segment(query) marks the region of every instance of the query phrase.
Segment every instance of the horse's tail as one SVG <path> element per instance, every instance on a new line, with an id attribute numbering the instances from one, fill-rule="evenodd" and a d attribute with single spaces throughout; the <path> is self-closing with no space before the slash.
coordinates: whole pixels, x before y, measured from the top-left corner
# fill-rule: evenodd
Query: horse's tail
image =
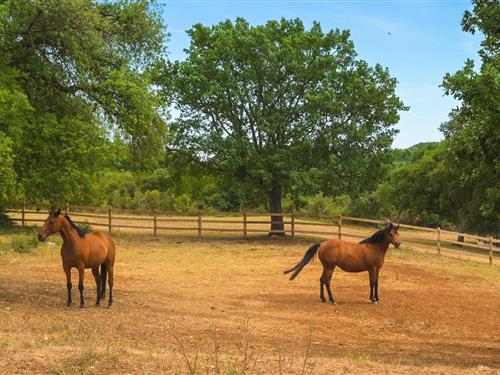
<path id="1" fill-rule="evenodd" d="M 320 244 L 314 244 L 307 250 L 303 258 L 297 265 L 292 268 L 285 271 L 284 270 L 284 275 L 293 271 L 293 273 L 289 280 L 294 280 L 301 271 L 313 258 L 317 252 L 317 251 L 320 246 Z"/>
<path id="2" fill-rule="evenodd" d="M 106 289 L 107 273 L 107 267 L 105 263 L 104 262 L 101 266 L 100 279 L 101 277 L 101 298 L 104 298 Z"/>

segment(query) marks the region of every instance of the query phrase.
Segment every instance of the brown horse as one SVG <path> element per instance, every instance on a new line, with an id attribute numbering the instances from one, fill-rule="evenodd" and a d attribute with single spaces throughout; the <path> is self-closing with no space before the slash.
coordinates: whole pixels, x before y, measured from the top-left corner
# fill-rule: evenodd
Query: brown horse
<path id="1" fill-rule="evenodd" d="M 106 277 L 108 273 L 109 295 L 109 306 L 112 305 L 113 272 L 115 257 L 115 246 L 111 237 L 107 234 L 99 231 L 95 231 L 85 234 L 71 219 L 68 215 L 61 215 L 61 210 L 56 211 L 49 211 L 49 215 L 39 232 L 38 239 L 43 242 L 50 235 L 59 232 L 63 240 L 61 252 L 63 267 L 67 280 L 67 306 L 69 307 L 72 302 L 71 291 L 72 287 L 71 278 L 71 268 L 77 268 L 79 273 L 79 281 L 78 288 L 80 292 L 80 307 L 83 308 L 84 304 L 83 292 L 84 288 L 84 276 L 85 268 L 91 268 L 97 287 L 97 295 L 96 306 L 100 305 L 100 300 L 105 298 L 106 282 Z M 99 265 L 102 269 L 99 275 Z"/>
<path id="2" fill-rule="evenodd" d="M 397 249 L 400 245 L 398 231 L 399 225 L 395 226 L 389 222 L 385 228 L 376 232 L 370 237 L 358 243 L 354 243 L 332 239 L 312 246 L 308 249 L 303 258 L 296 266 L 284 272 L 286 274 L 294 271 L 289 280 L 293 280 L 300 272 L 313 258 L 316 253 L 323 266 L 323 271 L 320 281 L 320 297 L 323 303 L 325 303 L 324 291 L 323 287 L 326 286 L 330 302 L 336 304 L 335 300 L 331 291 L 330 285 L 333 273 L 336 266 L 347 272 L 359 272 L 368 271 L 370 284 L 370 298 L 371 302 L 376 304 L 379 302 L 378 291 L 378 282 L 379 272 L 384 263 L 384 258 L 389 246 L 392 243 Z"/>

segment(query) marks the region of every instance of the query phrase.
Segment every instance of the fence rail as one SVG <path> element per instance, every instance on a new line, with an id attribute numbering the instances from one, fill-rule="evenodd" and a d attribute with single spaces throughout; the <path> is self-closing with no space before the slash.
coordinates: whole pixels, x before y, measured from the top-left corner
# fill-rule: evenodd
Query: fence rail
<path id="1" fill-rule="evenodd" d="M 380 220 L 339 215 L 331 222 L 318 222 L 298 215 L 294 212 L 288 213 L 266 213 L 246 212 L 223 214 L 225 213 L 175 213 L 163 211 L 142 211 L 120 210 L 126 214 L 117 214 L 111 206 L 106 209 L 91 207 L 71 207 L 71 215 L 77 224 L 87 223 L 95 227 L 107 228 L 110 233 L 113 229 L 134 229 L 151 231 L 154 237 L 161 231 L 193 232 L 200 237 L 205 233 L 240 233 L 245 238 L 252 234 L 277 234 L 288 235 L 293 238 L 297 235 L 304 235 L 329 238 L 336 236 L 340 239 L 344 237 L 357 239 L 366 237 L 373 232 L 373 227 L 366 227 L 373 225 L 380 226 L 386 222 Z M 403 241 L 420 247 L 435 248 L 440 255 L 443 250 L 450 252 L 475 252 L 489 257 L 489 264 L 493 264 L 494 257 L 500 256 L 500 239 L 450 231 L 439 228 L 424 227 L 404 224 L 400 224 Z M 46 218 L 46 212 L 39 209 L 28 209 L 24 203 L 20 208 L 6 210 L 12 220 L 23 225 L 43 223 Z M 284 223 L 284 230 L 270 230 L 270 224 Z M 70 208 L 67 204 L 64 211 L 69 214 Z M 346 221 L 356 225 L 346 225 Z M 460 237 L 464 241 L 457 241 Z M 276 219 L 281 218 L 283 222 Z"/>

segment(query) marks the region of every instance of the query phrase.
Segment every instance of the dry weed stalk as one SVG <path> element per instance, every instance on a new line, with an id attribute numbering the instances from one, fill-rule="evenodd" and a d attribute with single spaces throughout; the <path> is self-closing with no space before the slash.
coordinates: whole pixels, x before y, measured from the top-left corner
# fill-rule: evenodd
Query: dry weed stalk
<path id="1" fill-rule="evenodd" d="M 312 339 L 312 329 L 310 326 L 309 331 L 309 333 L 307 342 L 306 351 L 304 355 L 304 358 L 302 371 L 301 375 L 304 375 L 308 359 L 309 359 L 310 352 Z M 311 372 L 312 374 L 312 369 Z"/>
<path id="2" fill-rule="evenodd" d="M 243 375 L 246 371 L 247 370 L 253 355 L 249 351 L 250 334 L 249 325 L 249 319 L 247 318 L 245 322 L 244 330 L 243 353 L 243 358 L 242 360 L 240 374 Z"/>
<path id="3" fill-rule="evenodd" d="M 212 330 L 212 337 L 214 348 L 214 365 L 215 373 L 218 375 L 220 374 L 219 357 L 219 347 L 217 339 L 217 326 L 215 323 Z"/>
<path id="4" fill-rule="evenodd" d="M 199 352 L 197 348 L 196 353 L 192 361 L 190 360 L 186 349 L 182 341 L 178 335 L 174 333 L 175 332 L 171 329 L 167 331 L 169 334 L 173 339 L 174 344 L 177 346 L 183 359 L 188 371 L 190 375 L 195 375 L 196 373 L 196 368 L 199 355 Z"/>

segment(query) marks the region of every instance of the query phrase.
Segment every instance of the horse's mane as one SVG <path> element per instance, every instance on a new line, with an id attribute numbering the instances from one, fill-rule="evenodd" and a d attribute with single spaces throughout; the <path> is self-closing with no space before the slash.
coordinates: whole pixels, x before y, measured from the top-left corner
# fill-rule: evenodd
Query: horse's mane
<path id="1" fill-rule="evenodd" d="M 359 243 L 364 244 L 375 244 L 383 242 L 385 239 L 386 229 L 382 229 L 374 233 L 374 234 L 367 238 L 359 242 Z"/>
<path id="2" fill-rule="evenodd" d="M 79 236 L 83 238 L 84 236 L 85 238 L 85 232 L 75 224 L 69 216 L 70 215 L 65 214 L 64 216 L 72 228 L 76 230 Z"/>

